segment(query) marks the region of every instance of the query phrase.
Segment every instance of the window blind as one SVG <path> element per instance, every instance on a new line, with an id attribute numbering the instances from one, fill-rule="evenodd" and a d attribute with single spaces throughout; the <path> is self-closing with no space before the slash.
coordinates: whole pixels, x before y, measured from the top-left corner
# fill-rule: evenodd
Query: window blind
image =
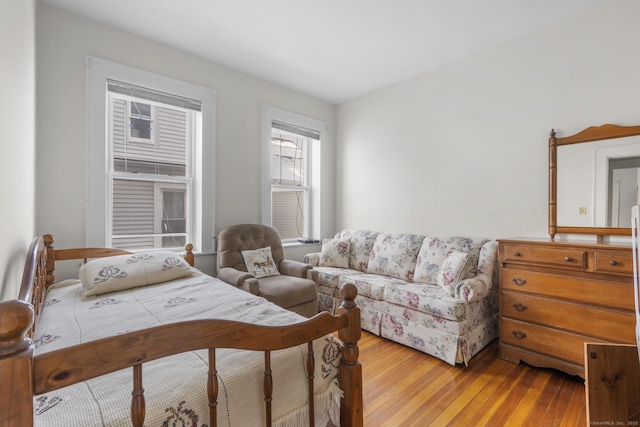
<path id="1" fill-rule="evenodd" d="M 276 129 L 290 133 L 300 136 L 305 137 L 316 140 L 320 140 L 320 136 L 319 131 L 291 124 L 273 120 L 272 123 L 272 128 Z"/>
<path id="2" fill-rule="evenodd" d="M 151 89 L 138 86 L 131 84 L 109 79 L 107 79 L 107 90 L 110 92 L 139 98 L 195 111 L 201 111 L 201 102 L 197 100 L 192 99 Z"/>

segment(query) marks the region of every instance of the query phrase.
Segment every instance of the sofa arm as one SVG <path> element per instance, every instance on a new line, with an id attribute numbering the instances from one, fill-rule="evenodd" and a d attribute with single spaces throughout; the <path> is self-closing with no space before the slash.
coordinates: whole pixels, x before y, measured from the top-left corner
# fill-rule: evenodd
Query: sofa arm
<path id="1" fill-rule="evenodd" d="M 222 267 L 218 272 L 217 277 L 221 280 L 248 292 L 254 295 L 259 295 L 259 282 L 252 274 L 229 267 Z"/>
<path id="2" fill-rule="evenodd" d="M 480 300 L 490 295 L 494 288 L 492 278 L 485 275 L 476 275 L 474 277 L 460 281 L 456 287 L 455 298 L 469 302 Z"/>
<path id="3" fill-rule="evenodd" d="M 498 245 L 497 241 L 488 241 L 481 248 L 479 255 L 477 274 L 486 276 L 492 279 L 492 283 L 498 283 Z"/>
<path id="4" fill-rule="evenodd" d="M 318 271 L 312 268 L 307 271 L 307 278 L 313 281 L 316 285 L 316 287 L 319 283 L 319 275 Z"/>
<path id="5" fill-rule="evenodd" d="M 321 252 L 314 252 L 316 253 L 311 253 L 305 254 L 304 259 L 303 258 L 304 263 L 311 265 L 313 267 L 319 266 L 320 256 L 321 256 Z"/>
<path id="6" fill-rule="evenodd" d="M 302 262 L 284 259 L 279 262 L 278 270 L 281 274 L 301 278 L 307 278 L 307 274 L 308 270 L 312 269 L 311 265 Z"/>

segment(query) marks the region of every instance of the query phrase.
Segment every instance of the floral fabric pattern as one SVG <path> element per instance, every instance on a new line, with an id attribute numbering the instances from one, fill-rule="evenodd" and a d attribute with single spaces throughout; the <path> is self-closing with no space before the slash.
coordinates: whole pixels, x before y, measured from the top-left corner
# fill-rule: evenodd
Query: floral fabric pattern
<path id="1" fill-rule="evenodd" d="M 386 288 L 391 287 L 401 286 L 411 283 L 401 279 L 373 274 L 364 274 L 356 274 L 342 275 L 339 279 L 339 287 L 346 283 L 352 283 L 358 288 L 358 295 L 360 295 L 372 298 L 376 300 L 383 300 L 383 296 Z"/>
<path id="2" fill-rule="evenodd" d="M 452 365 L 459 363 L 468 364 L 469 360 L 483 348 L 496 338 L 498 329 L 497 314 L 484 318 L 482 323 L 466 330 L 464 335 L 451 334 L 427 327 L 420 323 L 415 323 L 402 317 L 398 317 L 385 313 L 382 318 L 381 331 L 380 335 L 388 339 L 395 341 L 443 360 Z"/>
<path id="3" fill-rule="evenodd" d="M 318 292 L 318 312 L 326 311 L 330 314 L 334 315 L 340 303 L 340 299 L 329 294 L 322 293 Z"/>
<path id="4" fill-rule="evenodd" d="M 436 279 L 437 285 L 447 292 L 450 296 L 454 296 L 456 287 L 462 276 L 469 259 L 469 254 L 464 252 L 456 251 L 452 251 L 445 259 L 441 265 L 437 274 Z"/>
<path id="5" fill-rule="evenodd" d="M 335 237 L 345 240 L 346 239 L 350 240 L 349 268 L 358 270 L 365 273 L 367 270 L 371 251 L 373 248 L 378 232 L 366 230 L 344 230 L 338 233 L 337 233 Z"/>
<path id="6" fill-rule="evenodd" d="M 466 320 L 467 314 L 467 302 L 452 297 L 440 287 L 434 285 L 412 284 L 399 287 L 389 287 L 385 289 L 384 297 L 384 301 L 414 310 L 420 312 L 425 313 L 445 319 L 458 322 Z"/>
<path id="7" fill-rule="evenodd" d="M 327 287 L 337 289 L 339 284 L 339 280 L 342 275 L 348 275 L 362 273 L 358 270 L 352 269 L 346 269 L 334 267 L 314 267 L 314 270 L 318 272 L 318 281 L 319 285 L 322 285 Z"/>
<path id="8" fill-rule="evenodd" d="M 415 251 L 413 268 L 405 261 L 410 258 L 408 245 L 398 239 L 398 235 L 375 233 L 369 234 L 370 255 L 367 263 L 354 263 L 354 239 L 364 239 L 362 231 L 345 230 L 336 234 L 336 238 L 351 238 L 349 268 L 317 267 L 321 253 L 307 254 L 304 261 L 314 266 L 319 278 L 319 306 L 334 314 L 340 302 L 339 286 L 346 282 L 354 283 L 358 289 L 357 304 L 360 309 L 362 329 L 426 353 L 452 364 L 465 363 L 498 336 L 497 242 L 484 239 L 464 237 L 441 238 L 416 236 L 421 243 Z M 388 246 L 377 248 L 386 239 Z"/>
<path id="9" fill-rule="evenodd" d="M 498 278 L 497 260 L 498 258 L 498 243 L 495 241 L 490 241 L 483 245 L 479 254 L 478 267 L 477 274 L 485 276 L 491 279 L 496 283 Z"/>
<path id="10" fill-rule="evenodd" d="M 312 267 L 316 267 L 319 266 L 321 252 L 316 252 L 314 253 L 309 253 L 304 255 L 303 262 L 312 266 Z"/>
<path id="11" fill-rule="evenodd" d="M 320 266 L 347 268 L 349 267 L 349 262 L 350 240 L 338 239 L 324 239 L 322 246 L 322 250 L 319 262 Z"/>
<path id="12" fill-rule="evenodd" d="M 382 311 L 381 310 L 381 302 L 371 298 L 359 295 L 358 294 L 355 301 L 361 312 L 361 328 L 370 332 L 380 337 Z"/>
<path id="13" fill-rule="evenodd" d="M 429 236 L 425 238 L 417 257 L 414 281 L 429 284 L 437 284 L 437 274 L 442 263 L 452 251 L 468 252 L 470 258 L 463 275 L 462 278 L 470 278 L 475 276 L 477 272 L 479 253 L 483 245 L 489 241 L 488 239 L 465 237 L 451 237 L 445 240 L 438 237 Z"/>
<path id="14" fill-rule="evenodd" d="M 370 255 L 367 273 L 385 275 L 409 281 L 413 281 L 417 255 L 423 243 L 424 236 L 409 234 L 380 233 L 377 237 Z"/>

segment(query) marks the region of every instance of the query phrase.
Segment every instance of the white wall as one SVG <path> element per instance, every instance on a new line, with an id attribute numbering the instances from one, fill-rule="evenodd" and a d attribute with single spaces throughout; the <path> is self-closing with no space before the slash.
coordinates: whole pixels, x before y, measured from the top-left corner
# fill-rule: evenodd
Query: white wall
<path id="1" fill-rule="evenodd" d="M 0 92 L 2 96 L 0 107 L 0 195 L 2 202 L 0 213 L 0 222 L 3 226 L 0 241 L 0 300 L 14 299 L 17 295 L 27 249 L 34 235 L 34 205 L 35 101 L 35 63 L 34 0 L 0 0 L 0 7 Z"/>
<path id="2" fill-rule="evenodd" d="M 231 224 L 260 221 L 259 173 L 260 163 L 260 133 L 261 103 L 327 122 L 333 133 L 334 109 L 332 105 L 229 69 L 158 43 L 80 17 L 38 2 L 36 11 L 37 99 L 37 132 L 38 168 L 48 170 L 48 175 L 38 175 L 37 199 L 48 207 L 48 214 L 38 214 L 36 222 L 37 233 L 52 233 L 56 235 L 56 246 L 61 248 L 84 246 L 86 161 L 85 84 L 85 54 L 90 55 L 214 89 L 216 93 L 216 164 L 211 166 L 216 168 L 216 232 Z M 207 272 L 213 273 L 213 256 L 196 259 L 196 265 Z"/>
<path id="3" fill-rule="evenodd" d="M 461 234 L 498 238 L 532 236 L 547 236 L 548 164 L 548 138 L 551 128 L 555 128 L 559 136 L 571 135 L 589 126 L 610 123 L 621 125 L 640 125 L 640 27 L 637 22 L 640 15 L 640 2 L 633 0 L 614 0 L 583 14 L 550 26 L 514 41 L 500 45 L 339 106 L 337 110 L 337 157 L 336 224 L 338 228 L 368 228 L 374 230 L 446 235 Z"/>

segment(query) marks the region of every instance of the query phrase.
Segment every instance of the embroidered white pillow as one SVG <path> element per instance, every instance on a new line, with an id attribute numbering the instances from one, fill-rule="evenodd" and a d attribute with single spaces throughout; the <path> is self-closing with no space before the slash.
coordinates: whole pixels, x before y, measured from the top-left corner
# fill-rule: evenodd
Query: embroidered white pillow
<path id="1" fill-rule="evenodd" d="M 343 240 L 336 238 L 332 239 L 327 239 L 323 240 L 322 249 L 319 264 L 321 266 L 331 267 L 348 268 L 349 266 L 350 240 Z"/>
<path id="2" fill-rule="evenodd" d="M 246 250 L 241 252 L 248 272 L 258 278 L 279 275 L 276 264 L 275 265 L 270 246 L 255 250 Z"/>
<path id="3" fill-rule="evenodd" d="M 168 251 L 156 251 L 152 252 L 145 252 L 94 259 L 81 266 L 79 272 L 79 277 L 82 282 L 85 296 L 95 295 L 154 284 L 165 282 L 187 276 L 192 272 L 191 268 L 181 255 Z"/>
<path id="4" fill-rule="evenodd" d="M 466 265 L 469 259 L 469 253 L 458 251 L 453 251 L 446 256 L 439 269 L 436 278 L 436 283 L 451 296 L 455 296 L 455 289 L 460 280 L 462 280 Z"/>

